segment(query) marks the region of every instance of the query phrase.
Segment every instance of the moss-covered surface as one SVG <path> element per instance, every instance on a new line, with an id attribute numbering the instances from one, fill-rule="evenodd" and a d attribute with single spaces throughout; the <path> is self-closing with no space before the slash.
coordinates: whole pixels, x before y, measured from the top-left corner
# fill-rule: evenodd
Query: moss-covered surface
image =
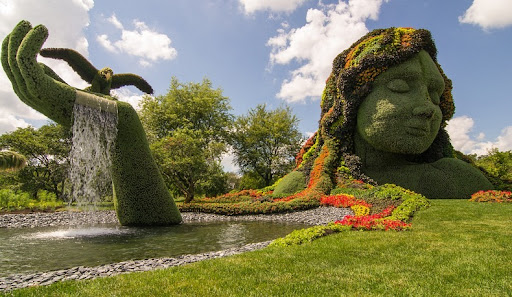
<path id="1" fill-rule="evenodd" d="M 297 171 L 292 171 L 281 179 L 280 181 L 276 186 L 273 193 L 273 197 L 282 197 L 291 195 L 296 193 L 305 188 L 305 177 L 303 172 Z"/>
<path id="2" fill-rule="evenodd" d="M 143 127 L 135 111 L 130 104 L 123 102 L 118 102 L 118 132 L 113 159 L 112 175 L 114 188 L 116 212 L 121 225 L 162 225 L 177 224 L 181 222 L 181 216 L 174 202 L 152 157 Z"/>

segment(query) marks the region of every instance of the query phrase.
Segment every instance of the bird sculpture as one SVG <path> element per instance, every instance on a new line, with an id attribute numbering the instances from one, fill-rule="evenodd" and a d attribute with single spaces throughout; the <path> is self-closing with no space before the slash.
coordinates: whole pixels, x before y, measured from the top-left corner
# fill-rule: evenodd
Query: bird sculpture
<path id="1" fill-rule="evenodd" d="M 153 90 L 149 83 L 141 77 L 137 75 L 129 73 L 114 74 L 112 69 L 108 67 L 103 68 L 99 70 L 92 65 L 88 60 L 75 50 L 64 48 L 45 48 L 40 51 L 40 55 L 44 57 L 63 60 L 67 62 L 70 66 L 82 79 L 91 84 L 85 91 L 110 95 L 110 90 L 119 88 L 124 86 L 133 85 L 143 92 L 148 94 L 152 94 Z"/>

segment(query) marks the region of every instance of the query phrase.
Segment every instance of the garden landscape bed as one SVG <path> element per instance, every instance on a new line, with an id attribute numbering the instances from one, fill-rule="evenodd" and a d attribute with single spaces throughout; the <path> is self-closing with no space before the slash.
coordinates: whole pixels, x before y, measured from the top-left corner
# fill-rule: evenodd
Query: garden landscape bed
<path id="1" fill-rule="evenodd" d="M 498 203 L 472 203 L 465 200 L 431 200 L 431 207 L 416 214 L 413 222 L 415 227 L 409 232 L 344 232 L 325 237 L 299 246 L 271 247 L 226 258 L 202 261 L 183 266 L 140 273 L 133 273 L 86 281 L 69 281 L 12 291 L 9 296 L 180 296 L 358 296 L 509 296 L 512 292 L 512 277 L 509 272 L 512 259 L 510 221 L 512 210 L 512 204 Z"/>

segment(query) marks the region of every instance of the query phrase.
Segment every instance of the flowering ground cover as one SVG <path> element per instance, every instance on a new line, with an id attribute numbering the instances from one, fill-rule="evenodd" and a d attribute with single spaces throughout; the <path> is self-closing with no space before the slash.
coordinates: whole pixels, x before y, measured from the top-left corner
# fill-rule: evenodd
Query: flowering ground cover
<path id="1" fill-rule="evenodd" d="M 512 202 L 512 192 L 508 191 L 500 191 L 491 190 L 487 191 L 480 191 L 476 193 L 473 194 L 470 200 L 470 201 L 475 202 L 495 202 L 499 203 L 508 202 Z"/>

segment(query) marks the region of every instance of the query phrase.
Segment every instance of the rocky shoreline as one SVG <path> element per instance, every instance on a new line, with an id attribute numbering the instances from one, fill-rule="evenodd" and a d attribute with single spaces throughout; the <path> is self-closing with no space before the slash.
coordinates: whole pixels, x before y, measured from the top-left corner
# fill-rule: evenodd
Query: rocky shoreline
<path id="1" fill-rule="evenodd" d="M 0 291 L 8 291 L 31 286 L 48 285 L 55 282 L 69 280 L 81 280 L 112 276 L 123 273 L 160 269 L 187 264 L 204 260 L 228 256 L 261 249 L 267 246 L 271 241 L 252 243 L 239 247 L 221 251 L 215 251 L 192 255 L 184 255 L 173 258 L 161 258 L 127 261 L 92 267 L 76 267 L 68 269 L 32 274 L 17 274 L 0 278 Z M 27 228 L 64 225 L 71 226 L 110 223 L 118 223 L 114 211 L 98 211 L 93 213 L 79 212 L 34 213 L 28 214 L 10 214 L 0 215 L 0 228 Z M 257 220 L 305 223 L 311 225 L 320 225 L 341 219 L 345 216 L 352 213 L 350 209 L 327 207 L 321 207 L 314 209 L 298 212 L 279 214 L 231 216 L 202 213 L 194 213 L 186 212 L 182 213 L 183 223 L 192 222 L 239 221 L 253 221 Z"/>

